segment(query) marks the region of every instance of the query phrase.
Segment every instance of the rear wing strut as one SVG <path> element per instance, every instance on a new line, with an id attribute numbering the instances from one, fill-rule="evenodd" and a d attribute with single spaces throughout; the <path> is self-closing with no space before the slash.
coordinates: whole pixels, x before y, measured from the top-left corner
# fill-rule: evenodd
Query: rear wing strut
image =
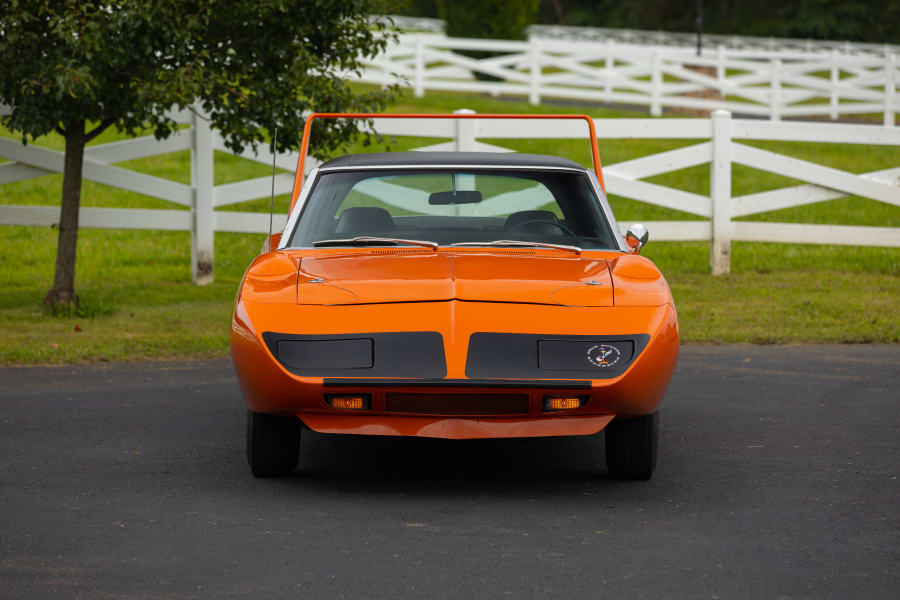
<path id="1" fill-rule="evenodd" d="M 299 196 L 303 182 L 304 165 L 308 150 L 312 124 L 316 119 L 496 119 L 544 120 L 548 119 L 567 120 L 582 120 L 587 123 L 590 140 L 592 165 L 601 186 L 605 190 L 595 128 L 593 119 L 586 115 L 557 115 L 539 114 L 535 115 L 513 114 L 468 114 L 464 113 L 442 114 L 410 114 L 406 113 L 390 114 L 366 113 L 313 113 L 306 118 L 293 189 L 290 209 L 293 210 Z"/>

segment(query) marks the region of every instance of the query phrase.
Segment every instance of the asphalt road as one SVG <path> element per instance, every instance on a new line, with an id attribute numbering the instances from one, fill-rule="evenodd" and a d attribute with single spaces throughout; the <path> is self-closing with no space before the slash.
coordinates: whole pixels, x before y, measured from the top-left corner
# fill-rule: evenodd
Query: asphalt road
<path id="1" fill-rule="evenodd" d="M 651 482 L 618 482 L 604 472 L 602 437 L 456 442 L 438 440 L 338 437 L 305 432 L 299 471 L 287 480 L 255 480 L 244 459 L 244 407 L 227 361 L 174 364 L 133 364 L 0 370 L 0 598 L 46 597 L 275 596 L 326 598 L 464 597 L 769 598 L 895 598 L 900 584 L 900 495 L 898 489 L 900 346 L 685 347 L 662 413 L 659 469 Z"/>

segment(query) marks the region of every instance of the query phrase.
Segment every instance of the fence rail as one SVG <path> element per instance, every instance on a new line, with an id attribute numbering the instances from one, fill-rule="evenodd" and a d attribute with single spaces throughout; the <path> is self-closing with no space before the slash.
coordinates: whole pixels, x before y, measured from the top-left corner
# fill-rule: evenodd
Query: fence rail
<path id="1" fill-rule="evenodd" d="M 193 280 L 200 285 L 213 281 L 214 231 L 256 233 L 268 231 L 269 214 L 215 210 L 219 207 L 268 196 L 271 190 L 271 176 L 217 186 L 213 186 L 213 157 L 216 150 L 228 152 L 220 135 L 211 129 L 207 120 L 189 110 L 173 115 L 176 122 L 190 126 L 161 141 L 149 136 L 86 147 L 83 171 L 83 179 L 159 199 L 191 210 L 146 209 L 80 208 L 79 226 L 89 228 L 191 231 L 191 267 Z M 0 137 L 0 158 L 13 161 L 0 165 L 0 185 L 63 172 L 64 153 L 31 145 L 25 146 L 15 140 Z M 174 152 L 191 150 L 191 185 L 184 184 L 108 164 Z M 59 223 L 59 206 L 0 205 L 0 225 L 52 226 Z M 246 148 L 239 156 L 269 165 L 273 155 L 264 147 L 256 153 Z M 291 192 L 294 175 L 280 174 L 275 177 L 275 194 Z M 277 156 L 277 165 L 292 172 L 296 169 L 298 154 L 284 153 Z M 275 228 L 283 227 L 287 215 L 275 215 Z"/>
<path id="2" fill-rule="evenodd" d="M 827 53 L 779 52 L 733 49 L 721 45 L 696 56 L 693 49 L 585 41 L 565 41 L 533 38 L 528 41 L 483 40 L 427 34 L 404 34 L 380 56 L 364 60 L 361 81 L 383 85 L 405 80 L 419 98 L 427 91 L 463 91 L 527 97 L 533 105 L 549 97 L 582 101 L 646 106 L 654 117 L 662 114 L 665 108 L 708 111 L 723 109 L 742 115 L 766 117 L 776 121 L 786 117 L 824 117 L 835 120 L 844 115 L 881 114 L 885 126 L 893 126 L 900 105 L 898 61 L 895 53 L 849 55 L 833 50 Z M 487 58 L 472 58 L 472 53 L 488 53 Z"/>
<path id="3" fill-rule="evenodd" d="M 761 51 L 772 53 L 788 52 L 793 53 L 828 53 L 835 51 L 844 54 L 864 54 L 883 55 L 886 51 L 900 54 L 900 45 L 828 40 L 766 37 L 739 35 L 727 35 L 703 33 L 702 40 L 704 46 L 713 48 L 720 46 L 730 49 Z M 618 43 L 695 48 L 697 39 L 696 33 L 655 31 L 644 30 L 550 25 L 533 25 L 528 28 L 529 38 L 536 38 L 604 42 L 608 40 Z"/>
<path id="4" fill-rule="evenodd" d="M 811 123 L 778 123 L 749 119 L 733 119 L 727 111 L 716 111 L 711 118 L 675 119 L 595 119 L 598 139 L 693 139 L 697 144 L 604 166 L 604 176 L 608 193 L 696 215 L 705 220 L 645 222 L 655 241 L 711 241 L 710 258 L 712 274 L 729 273 L 732 241 L 779 242 L 900 247 L 900 228 L 735 221 L 739 217 L 855 195 L 900 207 L 900 166 L 869 173 L 856 174 L 745 145 L 737 140 L 778 140 L 900 146 L 900 128 L 871 125 Z M 213 151 L 228 151 L 206 120 L 188 112 L 178 118 L 191 127 L 162 142 L 148 137 L 88 147 L 84 165 L 85 179 L 155 197 L 191 210 L 81 208 L 80 225 L 84 227 L 191 231 L 191 259 L 193 280 L 200 284 L 212 281 L 214 231 L 261 233 L 268 231 L 268 214 L 215 210 L 238 202 L 269 196 L 271 179 L 266 177 L 218 186 L 213 186 Z M 478 140 L 586 138 L 586 126 L 580 122 L 535 120 L 526 127 L 508 120 L 486 118 L 466 121 L 375 119 L 372 126 L 381 134 L 451 139 L 418 150 L 451 150 L 510 151 Z M 13 161 L 0 165 L 0 184 L 62 172 L 63 154 L 0 137 L 0 157 Z M 191 150 L 191 186 L 117 167 L 109 163 L 187 149 Z M 731 165 L 740 164 L 804 181 L 801 185 L 734 197 L 731 188 Z M 706 196 L 644 181 L 647 177 L 710 163 L 710 195 Z M 48 226 L 58 222 L 59 207 L 0 205 L 0 225 Z M 538 207 L 528 204 L 547 200 L 516 193 L 485 201 L 485 210 L 497 214 Z M 404 190 L 374 188 L 366 192 L 386 203 L 404 206 Z M 289 193 L 293 177 L 286 174 L 276 176 L 276 194 Z M 272 155 L 262 147 L 257 155 L 248 150 L 240 156 L 271 165 Z M 289 153 L 277 156 L 278 167 L 293 170 L 299 156 Z M 276 215 L 275 227 L 282 230 L 287 214 Z M 309 170 L 316 161 L 306 161 Z"/>
<path id="5" fill-rule="evenodd" d="M 882 55 L 887 51 L 900 54 L 900 46 L 896 45 L 830 40 L 764 37 L 740 35 L 725 35 L 704 33 L 703 44 L 713 48 L 720 45 L 726 48 L 761 51 L 772 53 L 784 52 L 827 53 L 833 50 L 846 54 L 869 54 Z M 658 31 L 616 28 L 535 24 L 527 27 L 528 39 L 550 39 L 580 41 L 605 42 L 694 48 L 696 44 L 696 33 Z M 442 19 L 390 15 L 393 25 L 401 31 L 443 33 L 446 25 Z M 379 20 L 384 17 L 372 17 Z"/>

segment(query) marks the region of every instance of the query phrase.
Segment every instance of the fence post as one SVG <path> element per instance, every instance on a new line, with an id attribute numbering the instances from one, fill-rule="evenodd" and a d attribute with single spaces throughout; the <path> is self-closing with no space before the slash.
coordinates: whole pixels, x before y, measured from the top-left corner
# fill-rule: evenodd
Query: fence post
<path id="1" fill-rule="evenodd" d="M 191 181 L 193 196 L 191 240 L 191 272 L 193 282 L 198 285 L 205 285 L 213 282 L 214 276 L 213 264 L 214 252 L 213 209 L 213 160 L 214 156 L 213 135 L 209 121 L 199 113 L 199 106 L 195 106 L 192 122 Z"/>
<path id="2" fill-rule="evenodd" d="M 384 49 L 384 51 L 378 55 L 377 59 L 380 64 L 382 75 L 380 83 L 382 89 L 386 89 L 389 85 L 388 81 L 391 79 L 392 65 L 392 61 L 389 54 L 391 47 L 389 46 Z"/>
<path id="3" fill-rule="evenodd" d="M 476 119 L 456 119 L 455 141 L 456 151 L 476 151 Z M 467 174 L 465 175 L 460 174 L 455 177 L 457 189 L 464 190 L 476 190 L 475 176 Z M 458 109 L 453 111 L 454 114 L 475 114 L 476 110 L 464 109 Z M 452 211 L 454 215 L 460 215 L 460 205 L 455 204 Z"/>
<path id="4" fill-rule="evenodd" d="M 838 91 L 839 79 L 838 56 L 837 50 L 832 49 L 831 54 L 830 85 L 830 120 L 838 120 L 838 110 L 839 104 Z"/>
<path id="5" fill-rule="evenodd" d="M 651 102 L 650 111 L 652 116 L 661 116 L 662 112 L 662 108 L 660 100 L 662 88 L 661 65 L 661 54 L 658 49 L 653 51 L 651 65 Z"/>
<path id="6" fill-rule="evenodd" d="M 605 73 L 604 91 L 605 95 L 604 101 L 608 103 L 611 102 L 610 97 L 612 90 L 612 82 L 614 66 L 613 47 L 613 40 L 609 38 L 606 41 Z"/>
<path id="7" fill-rule="evenodd" d="M 896 61 L 896 55 L 892 53 L 886 53 L 885 60 L 884 108 L 884 127 L 892 127 L 895 125 L 894 112 L 894 103 L 896 83 L 895 79 Z"/>
<path id="8" fill-rule="evenodd" d="M 424 80 L 425 76 L 424 42 L 420 35 L 416 40 L 415 48 L 414 97 L 420 98 L 425 96 L 425 84 Z"/>
<path id="9" fill-rule="evenodd" d="M 540 43 L 537 39 L 530 41 L 530 71 L 529 94 L 529 103 L 532 105 L 540 105 L 540 95 L 539 91 L 541 75 L 542 74 L 540 50 Z"/>
<path id="10" fill-rule="evenodd" d="M 729 111 L 719 109 L 712 112 L 712 158 L 710 170 L 711 213 L 711 229 L 710 264 L 713 275 L 730 274 L 730 254 L 732 234 L 731 207 L 731 172 L 732 168 L 731 123 L 731 115 Z"/>
<path id="11" fill-rule="evenodd" d="M 726 73 L 725 62 L 726 58 L 725 53 L 725 47 L 720 44 L 717 47 L 717 64 L 716 69 L 717 81 L 719 92 L 724 100 L 725 92 L 725 87 L 724 85 Z"/>
<path id="12" fill-rule="evenodd" d="M 771 65 L 771 83 L 770 88 L 771 92 L 770 115 L 770 119 L 774 121 L 781 121 L 781 106 L 782 102 L 781 83 L 781 71 L 782 63 L 780 59 L 773 59 Z"/>
<path id="13" fill-rule="evenodd" d="M 460 152 L 467 151 L 475 151 L 476 138 L 475 137 L 475 129 L 476 119 L 455 119 L 456 126 L 455 137 L 455 150 Z M 474 110 L 462 108 L 453 111 L 454 114 L 476 114 Z"/>

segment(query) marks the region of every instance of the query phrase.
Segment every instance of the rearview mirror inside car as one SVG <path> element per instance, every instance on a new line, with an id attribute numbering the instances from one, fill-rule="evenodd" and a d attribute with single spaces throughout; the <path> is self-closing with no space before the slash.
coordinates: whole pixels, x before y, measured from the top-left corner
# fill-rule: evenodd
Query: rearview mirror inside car
<path id="1" fill-rule="evenodd" d="M 483 198 L 481 191 L 463 190 L 456 190 L 454 191 L 448 191 L 431 193 L 429 197 L 429 205 L 450 205 L 480 203 Z"/>

